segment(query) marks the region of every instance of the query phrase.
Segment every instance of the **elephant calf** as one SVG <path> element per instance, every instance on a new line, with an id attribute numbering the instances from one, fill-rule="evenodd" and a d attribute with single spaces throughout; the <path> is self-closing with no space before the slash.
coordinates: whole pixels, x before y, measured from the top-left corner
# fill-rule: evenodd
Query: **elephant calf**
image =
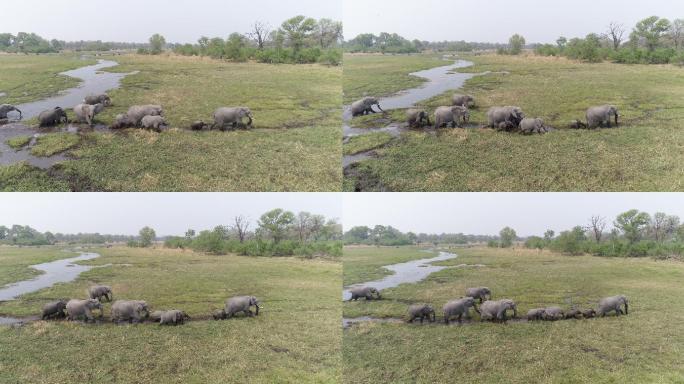
<path id="1" fill-rule="evenodd" d="M 175 325 L 184 324 L 185 319 L 191 319 L 184 311 L 176 310 L 170 310 L 164 312 L 161 316 L 160 321 L 160 325 Z"/>
<path id="2" fill-rule="evenodd" d="M 132 122 L 134 126 L 140 126 L 143 118 L 146 116 L 163 116 L 163 110 L 162 106 L 158 105 L 135 105 L 130 107 L 126 115 L 128 119 Z"/>
<path id="3" fill-rule="evenodd" d="M 544 309 L 544 313 L 542 316 L 543 320 L 551 321 L 564 319 L 565 315 L 564 312 L 561 308 L 556 306 L 551 306 L 553 307 L 548 307 Z"/>
<path id="4" fill-rule="evenodd" d="M 153 322 L 158 322 L 160 321 L 162 316 L 165 312 L 165 311 L 158 310 L 153 312 L 149 315 L 149 320 Z"/>
<path id="5" fill-rule="evenodd" d="M 514 106 L 504 106 L 502 107 L 492 107 L 487 111 L 488 125 L 490 128 L 501 129 L 508 131 L 518 128 L 520 123 L 525 117 L 525 115 L 520 107 Z"/>
<path id="6" fill-rule="evenodd" d="M 365 115 L 374 113 L 378 113 L 373 110 L 372 106 L 375 105 L 381 112 L 385 112 L 380 106 L 378 99 L 374 97 L 365 97 L 351 104 L 351 110 L 353 117 Z"/>
<path id="7" fill-rule="evenodd" d="M 93 125 L 95 116 L 104 110 L 104 105 L 99 103 L 94 105 L 86 104 L 79 104 L 74 107 L 73 110 L 76 116 L 77 121 L 80 123 L 86 122 L 90 127 Z"/>
<path id="8" fill-rule="evenodd" d="M 622 295 L 608 297 L 600 300 L 597 312 L 596 312 L 598 316 L 604 317 L 607 312 L 615 311 L 616 316 L 623 314 L 628 314 L 628 300 L 626 296 Z M 621 308 L 624 306 L 624 313 Z"/>
<path id="9" fill-rule="evenodd" d="M 42 310 L 41 319 L 45 320 L 53 318 L 62 318 L 66 317 L 65 308 L 66 310 L 67 300 L 59 300 L 45 304 Z"/>
<path id="10" fill-rule="evenodd" d="M 110 106 L 111 104 L 111 98 L 106 94 L 102 94 L 98 95 L 90 95 L 85 97 L 83 101 L 84 104 L 92 105 L 101 104 L 104 106 Z"/>
<path id="11" fill-rule="evenodd" d="M 110 129 L 120 129 L 134 127 L 136 126 L 135 122 L 131 119 L 125 114 L 118 114 L 115 119 L 114 123 L 110 126 Z"/>
<path id="12" fill-rule="evenodd" d="M 539 118 L 525 118 L 520 122 L 519 126 L 521 133 L 526 134 L 540 133 L 539 134 L 545 133 L 549 130 L 546 127 L 543 120 Z"/>
<path id="13" fill-rule="evenodd" d="M 225 130 L 226 125 L 230 125 L 232 129 L 236 129 L 239 124 L 243 124 L 242 119 L 246 117 L 248 120 L 246 127 L 252 126 L 253 118 L 250 108 L 246 107 L 223 107 L 217 109 L 214 113 L 214 124 L 211 129 L 218 128 L 216 129 Z"/>
<path id="14" fill-rule="evenodd" d="M 528 311 L 526 317 L 528 321 L 541 320 L 542 320 L 544 312 L 544 308 L 536 308 Z"/>
<path id="15" fill-rule="evenodd" d="M 416 304 L 408 306 L 408 318 L 407 322 L 412 323 L 414 319 L 420 318 L 421 325 L 426 318 L 431 322 L 436 321 L 436 317 L 434 308 L 430 305 L 424 304 Z"/>
<path id="16" fill-rule="evenodd" d="M 469 317 L 469 309 L 472 307 L 476 312 L 481 313 L 478 309 L 476 305 L 475 300 L 471 297 L 468 297 L 450 301 L 446 303 L 443 307 L 444 323 L 448 324 L 451 318 L 457 316 L 459 324 L 462 320 L 463 316 Z"/>
<path id="17" fill-rule="evenodd" d="M 43 111 L 38 115 L 39 125 L 41 127 L 54 126 L 60 124 L 62 121 L 66 124 L 68 124 L 68 118 L 66 112 L 60 107 L 55 107 L 54 109 Z"/>
<path id="18" fill-rule="evenodd" d="M 573 308 L 565 312 L 564 318 L 567 319 L 573 319 L 571 318 L 580 319 L 583 317 L 582 312 L 582 311 L 576 308 Z"/>
<path id="19" fill-rule="evenodd" d="M 429 118 L 429 114 L 423 109 L 408 109 L 406 113 L 407 117 L 407 122 L 410 127 L 416 127 L 421 128 L 424 126 L 423 121 L 427 126 L 432 125 Z"/>
<path id="20" fill-rule="evenodd" d="M 481 316 L 481 321 L 490 320 L 496 321 L 497 320 L 505 322 L 507 320 L 506 313 L 507 310 L 513 310 L 513 318 L 517 317 L 517 307 L 514 301 L 509 299 L 500 299 L 502 300 L 492 301 L 490 300 L 483 303 L 480 308 Z"/>
<path id="21" fill-rule="evenodd" d="M 221 310 L 215 310 L 212 314 L 213 319 L 216 320 L 222 320 L 226 319 L 226 313 L 224 309 L 219 309 Z"/>
<path id="22" fill-rule="evenodd" d="M 142 127 L 146 129 L 152 129 L 157 132 L 161 132 L 161 127 L 167 125 L 166 122 L 162 116 L 154 115 L 156 116 L 149 115 L 143 117 L 141 121 Z"/>
<path id="23" fill-rule="evenodd" d="M 470 115 L 468 109 L 462 106 L 441 106 L 436 109 L 434 113 L 435 124 L 434 127 L 436 129 L 446 125 L 447 126 L 451 123 L 453 127 L 461 127 L 463 123 L 468 123 Z"/>
<path id="24" fill-rule="evenodd" d="M 102 285 L 97 285 L 89 288 L 88 290 L 89 298 L 93 299 L 97 299 L 98 301 L 102 301 L 103 296 L 107 301 L 111 302 L 113 298 L 113 295 L 111 287 Z"/>
<path id="25" fill-rule="evenodd" d="M 372 300 L 374 294 L 378 300 L 381 299 L 381 295 L 377 289 L 373 287 L 354 287 L 350 289 L 351 296 L 350 301 L 354 300 L 355 301 L 362 297 L 363 297 L 367 300 Z"/>
<path id="26" fill-rule="evenodd" d="M 258 316 L 260 308 L 258 299 L 253 296 L 239 296 L 227 299 L 226 301 L 225 306 L 225 317 L 228 318 L 232 317 L 239 312 L 243 312 L 245 315 L 250 317 L 256 315 Z M 252 313 L 250 309 L 253 305 L 256 309 L 256 314 Z"/>
<path id="27" fill-rule="evenodd" d="M 583 318 L 594 318 L 596 315 L 596 311 L 593 309 L 589 309 L 582 311 Z"/>
<path id="28" fill-rule="evenodd" d="M 149 307 L 145 301 L 135 300 L 117 300 L 112 304 L 111 311 L 111 316 L 112 322 L 128 321 L 130 324 L 134 321 L 139 323 L 144 318 L 149 318 Z"/>
<path id="29" fill-rule="evenodd" d="M 462 106 L 468 108 L 470 108 L 474 106 L 474 99 L 471 95 L 455 94 L 454 94 L 452 98 L 452 105 L 457 106 Z"/>
<path id="30" fill-rule="evenodd" d="M 19 120 L 21 120 L 23 116 L 22 111 L 15 107 L 15 106 L 8 104 L 0 104 L 0 119 L 6 119 L 8 118 L 7 114 L 14 111 L 19 113 Z"/>
<path id="31" fill-rule="evenodd" d="M 191 124 L 190 129 L 194 131 L 199 131 L 204 129 L 208 127 L 209 125 L 203 121 L 196 121 Z"/>
<path id="32" fill-rule="evenodd" d="M 96 309 L 100 309 L 100 318 L 103 315 L 102 310 L 102 304 L 98 300 L 92 299 L 80 300 L 76 299 L 72 299 L 67 302 L 66 307 L 67 315 L 67 319 L 72 321 L 77 320 L 80 318 L 84 318 L 85 322 L 94 321 L 91 310 Z"/>
<path id="33" fill-rule="evenodd" d="M 465 293 L 465 297 L 471 297 L 474 299 L 479 299 L 480 305 L 486 300 L 491 300 L 492 298 L 491 290 L 487 287 L 474 287 L 472 288 L 466 288 Z"/>

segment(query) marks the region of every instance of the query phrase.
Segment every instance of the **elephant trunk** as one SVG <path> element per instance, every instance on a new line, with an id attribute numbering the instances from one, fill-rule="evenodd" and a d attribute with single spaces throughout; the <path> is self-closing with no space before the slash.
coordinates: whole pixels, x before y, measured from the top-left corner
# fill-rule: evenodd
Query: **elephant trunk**
<path id="1" fill-rule="evenodd" d="M 23 117 L 22 111 L 17 108 L 14 108 L 16 112 L 17 111 L 20 114 L 19 119 L 20 121 Z"/>
<path id="2" fill-rule="evenodd" d="M 256 310 L 256 314 L 258 317 L 260 307 L 258 306 L 260 305 L 255 305 Z"/>
<path id="3" fill-rule="evenodd" d="M 250 121 L 246 124 L 250 126 L 251 126 L 253 121 L 253 118 L 251 114 L 248 114 L 247 116 L 249 120 Z"/>
<path id="4" fill-rule="evenodd" d="M 378 109 L 382 112 L 384 112 L 384 111 L 381 107 L 379 103 L 376 104 L 376 105 Z"/>

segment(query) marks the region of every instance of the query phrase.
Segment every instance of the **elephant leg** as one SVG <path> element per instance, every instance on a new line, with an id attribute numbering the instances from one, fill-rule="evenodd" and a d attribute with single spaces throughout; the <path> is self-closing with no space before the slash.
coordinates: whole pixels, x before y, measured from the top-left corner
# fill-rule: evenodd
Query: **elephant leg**
<path id="1" fill-rule="evenodd" d="M 421 314 L 420 321 L 421 325 L 422 325 L 424 320 L 424 316 L 422 315 Z"/>
<path id="2" fill-rule="evenodd" d="M 448 325 L 449 323 L 449 315 L 446 315 L 445 313 L 444 319 L 444 323 Z"/>

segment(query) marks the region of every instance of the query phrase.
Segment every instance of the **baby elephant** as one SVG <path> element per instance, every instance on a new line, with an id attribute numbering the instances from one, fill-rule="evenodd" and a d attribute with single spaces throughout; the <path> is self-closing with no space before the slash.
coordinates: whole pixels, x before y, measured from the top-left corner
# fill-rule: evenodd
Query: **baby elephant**
<path id="1" fill-rule="evenodd" d="M 91 310 L 96 309 L 100 309 L 100 318 L 103 315 L 102 310 L 102 304 L 98 300 L 92 299 L 80 300 L 76 299 L 72 299 L 67 302 L 66 307 L 67 315 L 67 319 L 72 321 L 77 320 L 80 318 L 84 318 L 85 322 L 91 321 L 95 321 L 92 315 Z"/>
<path id="2" fill-rule="evenodd" d="M 446 303 L 443 307 L 443 311 L 444 319 L 445 324 L 449 324 L 449 320 L 453 317 L 457 315 L 459 324 L 462 320 L 463 316 L 469 317 L 469 309 L 472 307 L 476 312 L 480 313 L 476 305 L 475 300 L 471 297 L 468 297 L 450 301 Z"/>
<path id="3" fill-rule="evenodd" d="M 60 107 L 55 107 L 54 109 L 41 112 L 38 116 L 39 124 L 40 127 L 53 126 L 60 124 L 63 121 L 66 125 L 68 122 L 67 113 Z"/>
<path id="4" fill-rule="evenodd" d="M 107 301 L 111 302 L 113 298 L 113 295 L 111 287 L 102 285 L 97 285 L 89 288 L 88 291 L 89 297 L 92 299 L 96 299 L 101 302 L 103 297 L 108 300 Z"/>
<path id="5" fill-rule="evenodd" d="M 544 308 L 536 308 L 528 311 L 526 317 L 528 321 L 541 320 L 542 320 L 544 312 Z"/>
<path id="6" fill-rule="evenodd" d="M 149 315 L 149 321 L 155 322 L 159 322 L 160 321 L 162 316 L 165 312 L 165 311 L 158 310 L 153 312 Z"/>
<path id="7" fill-rule="evenodd" d="M 84 100 L 83 101 L 84 104 L 92 105 L 101 104 L 104 106 L 110 106 L 111 104 L 111 98 L 106 94 L 101 94 L 99 95 L 92 95 L 86 96 Z"/>
<path id="8" fill-rule="evenodd" d="M 171 310 L 164 312 L 161 316 L 160 321 L 160 325 L 175 325 L 184 324 L 185 319 L 191 319 L 184 311 L 176 310 Z"/>
<path id="9" fill-rule="evenodd" d="M 475 299 L 479 299 L 480 304 L 487 300 L 491 300 L 492 298 L 491 290 L 487 287 L 475 287 L 473 288 L 467 288 L 465 292 L 465 297 L 471 297 Z"/>
<path id="10" fill-rule="evenodd" d="M 94 105 L 84 104 L 79 104 L 74 107 L 73 110 L 79 123 L 83 123 L 84 122 L 91 126 L 94 124 L 94 119 L 96 115 L 100 113 L 104 109 L 104 105 L 99 103 Z"/>
<path id="11" fill-rule="evenodd" d="M 585 318 L 594 318 L 596 315 L 596 311 L 593 309 L 589 309 L 582 311 L 582 316 Z"/>
<path id="12" fill-rule="evenodd" d="M 573 319 L 571 318 L 580 319 L 583 317 L 582 312 L 582 311 L 576 308 L 573 308 L 565 312 L 564 318 L 567 319 Z"/>
<path id="13" fill-rule="evenodd" d="M 545 320 L 549 321 L 560 320 L 564 318 L 565 317 L 564 312 L 561 308 L 556 306 L 551 306 L 553 307 L 548 307 L 544 309 L 544 314 L 542 315 L 542 319 Z"/>
<path id="14" fill-rule="evenodd" d="M 148 129 L 152 129 L 157 132 L 161 132 L 161 127 L 167 125 L 163 117 L 158 115 L 148 115 L 143 117 L 141 121 L 142 127 Z"/>
<path id="15" fill-rule="evenodd" d="M 140 126 L 142 119 L 146 116 L 162 116 L 164 115 L 162 106 L 158 105 L 134 105 L 129 108 L 127 114 L 127 118 L 132 122 L 134 126 Z"/>
<path id="16" fill-rule="evenodd" d="M 8 119 L 8 113 L 11 112 L 18 112 L 19 114 L 19 120 L 21 120 L 23 116 L 21 110 L 20 110 L 14 106 L 9 104 L 0 104 L 0 119 Z"/>
<path id="17" fill-rule="evenodd" d="M 604 298 L 599 301 L 599 305 L 597 315 L 604 317 L 607 312 L 615 311 L 616 316 L 623 314 L 628 314 L 628 300 L 626 296 L 622 295 Z M 624 304 L 624 313 L 621 308 Z"/>
<path id="18" fill-rule="evenodd" d="M 351 108 L 352 115 L 353 117 L 377 113 L 379 113 L 372 109 L 375 104 L 380 112 L 385 112 L 380 106 L 378 99 L 374 97 L 365 97 L 352 103 Z"/>
<path id="19" fill-rule="evenodd" d="M 435 310 L 431 305 L 423 304 L 415 304 L 408 307 L 408 314 L 409 316 L 407 322 L 412 323 L 414 319 L 420 318 L 421 325 L 426 317 L 430 322 L 434 322 L 436 319 Z"/>
<path id="20" fill-rule="evenodd" d="M 210 126 L 206 123 L 202 121 L 196 121 L 191 124 L 190 129 L 194 131 L 200 131 Z"/>
<path id="21" fill-rule="evenodd" d="M 407 122 L 410 127 L 416 127 L 420 128 L 424 126 L 423 121 L 427 126 L 432 125 L 429 118 L 429 114 L 423 109 L 408 109 L 406 113 L 407 115 Z"/>
<path id="22" fill-rule="evenodd" d="M 219 309 L 221 310 L 215 310 L 212 314 L 213 319 L 216 320 L 222 320 L 226 319 L 226 313 L 224 309 Z"/>
<path id="23" fill-rule="evenodd" d="M 110 126 L 110 129 L 119 129 L 135 127 L 136 125 L 134 121 L 127 116 L 129 115 L 123 114 L 118 114 L 115 119 L 114 123 Z"/>
<path id="24" fill-rule="evenodd" d="M 143 318 L 149 317 L 149 309 L 147 304 L 145 301 L 135 300 L 118 300 L 112 304 L 111 313 L 112 322 L 128 321 L 130 324 L 134 321 L 138 323 L 142 321 Z"/>
<path id="25" fill-rule="evenodd" d="M 256 315 L 258 316 L 260 307 L 259 302 L 256 297 L 252 296 L 239 296 L 230 298 L 226 301 L 224 310 L 226 318 L 229 318 L 242 311 L 245 315 L 250 317 Z M 250 311 L 251 306 L 255 306 L 256 310 L 255 314 Z"/>
<path id="26" fill-rule="evenodd" d="M 355 301 L 364 296 L 366 300 L 372 300 L 375 293 L 377 300 L 381 299 L 381 295 L 377 289 L 373 287 L 354 287 L 350 289 L 351 296 L 350 301 L 354 300 Z"/>
<path id="27" fill-rule="evenodd" d="M 53 318 L 63 318 L 67 315 L 65 313 L 67 302 L 66 300 L 60 300 L 45 304 L 42 310 L 42 314 L 41 319 L 45 320 Z"/>
<path id="28" fill-rule="evenodd" d="M 470 108 L 474 106 L 474 98 L 470 95 L 454 94 L 452 98 L 452 105 L 457 106 L 462 106 L 468 108 Z"/>

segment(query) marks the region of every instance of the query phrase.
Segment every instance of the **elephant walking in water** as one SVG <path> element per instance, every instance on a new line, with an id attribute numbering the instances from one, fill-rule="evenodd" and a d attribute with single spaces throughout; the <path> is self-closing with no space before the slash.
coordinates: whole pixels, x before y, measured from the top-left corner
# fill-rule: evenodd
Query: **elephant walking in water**
<path id="1" fill-rule="evenodd" d="M 421 325 L 426 317 L 430 322 L 434 322 L 436 319 L 435 310 L 431 305 L 423 304 L 415 304 L 409 306 L 408 311 L 408 317 L 407 322 L 410 323 L 415 319 L 420 318 Z"/>
<path id="2" fill-rule="evenodd" d="M 462 106 L 441 106 L 436 109 L 434 113 L 435 124 L 434 127 L 436 129 L 441 127 L 445 125 L 447 126 L 451 123 L 453 127 L 461 127 L 463 123 L 468 123 L 470 115 L 468 109 Z"/>
<path id="3" fill-rule="evenodd" d="M 603 127 L 604 125 L 609 128 L 611 127 L 611 116 L 614 116 L 615 125 L 618 126 L 618 119 L 619 115 L 618 111 L 616 107 L 612 105 L 605 105 L 601 106 L 590 107 L 586 112 L 587 126 L 589 128 Z"/>
<path id="4" fill-rule="evenodd" d="M 492 107 L 487 111 L 488 125 L 491 128 L 500 129 L 508 131 L 519 127 L 520 123 L 525 117 L 525 115 L 520 107 L 514 106 L 505 106 L 503 107 Z"/>
<path id="5" fill-rule="evenodd" d="M 385 112 L 380 106 L 378 99 L 373 97 L 365 97 L 351 104 L 351 108 L 352 116 L 354 117 L 374 113 L 378 113 L 373 110 L 372 106 L 376 105 L 381 112 Z"/>
<path id="6" fill-rule="evenodd" d="M 248 121 L 246 125 L 248 127 L 252 126 L 253 118 L 251 111 L 248 107 L 223 107 L 217 109 L 214 113 L 214 118 L 215 122 L 211 129 L 217 128 L 224 131 L 226 125 L 231 125 L 232 129 L 237 128 L 238 124 L 242 124 L 242 119 L 246 117 Z"/>
<path id="7" fill-rule="evenodd" d="M 68 124 L 68 120 L 66 112 L 60 107 L 55 107 L 54 109 L 48 110 L 42 112 L 38 115 L 39 125 L 40 127 L 53 126 L 60 124 L 62 121 L 66 124 Z"/>
<path id="8" fill-rule="evenodd" d="M 377 299 L 381 299 L 381 295 L 377 289 L 373 287 L 354 287 L 349 290 L 351 294 L 350 301 L 354 300 L 355 301 L 364 296 L 366 300 L 372 300 L 374 295 L 376 295 Z"/>
<path id="9" fill-rule="evenodd" d="M 86 104 L 80 104 L 76 105 L 73 109 L 77 119 L 81 123 L 86 122 L 89 126 L 93 126 L 95 116 L 104 110 L 104 105 L 99 103 L 94 105 Z"/>
<path id="10" fill-rule="evenodd" d="M 450 301 L 446 303 L 443 307 L 444 322 L 448 325 L 450 318 L 457 316 L 459 324 L 462 320 L 463 316 L 469 317 L 469 309 L 472 307 L 476 312 L 481 313 L 478 309 L 476 305 L 475 300 L 471 297 L 467 297 Z"/>
<path id="11" fill-rule="evenodd" d="M 513 318 L 517 317 L 517 309 L 516 305 L 514 301 L 509 299 L 500 299 L 502 300 L 492 301 L 490 300 L 483 303 L 480 308 L 481 316 L 481 321 L 490 320 L 499 320 L 504 322 L 507 320 L 506 313 L 507 310 L 513 310 Z"/>
<path id="12" fill-rule="evenodd" d="M 15 106 L 8 104 L 0 104 L 0 119 L 8 119 L 7 114 L 14 111 L 19 113 L 19 120 L 21 120 L 23 116 L 22 115 L 22 111 L 15 107 Z"/>
<path id="13" fill-rule="evenodd" d="M 604 317 L 607 312 L 615 311 L 617 317 L 622 314 L 628 315 L 628 300 L 626 296 L 622 295 L 618 295 L 601 299 L 599 302 L 598 309 L 596 313 L 599 316 Z M 624 306 L 624 313 L 621 308 Z"/>
<path id="14" fill-rule="evenodd" d="M 86 322 L 91 321 L 95 321 L 90 310 L 99 309 L 101 318 L 103 314 L 102 311 L 102 304 L 98 300 L 94 299 L 88 299 L 84 300 L 72 299 L 67 302 L 66 306 L 67 316 L 68 320 L 76 320 L 80 318 L 84 318 Z"/>
<path id="15" fill-rule="evenodd" d="M 102 94 L 98 95 L 90 95 L 85 97 L 83 101 L 84 104 L 93 105 L 97 104 L 101 104 L 107 107 L 111 105 L 111 98 L 106 94 Z"/>
<path id="16" fill-rule="evenodd" d="M 63 318 L 67 315 L 64 312 L 66 308 L 67 302 L 66 300 L 59 300 L 52 302 L 48 303 L 43 307 L 41 315 L 41 319 L 44 320 L 54 318 Z"/>
<path id="17" fill-rule="evenodd" d="M 407 122 L 409 127 L 416 127 L 421 128 L 425 125 L 423 123 L 425 120 L 425 124 L 429 126 L 431 123 L 429 118 L 429 114 L 423 109 L 413 108 L 412 109 L 408 109 L 406 113 L 407 117 Z"/>
<path id="18" fill-rule="evenodd" d="M 112 304 L 111 311 L 111 318 L 113 322 L 127 321 L 132 323 L 134 321 L 138 323 L 142 321 L 143 318 L 149 318 L 149 307 L 145 301 L 137 300 L 117 300 Z"/>

